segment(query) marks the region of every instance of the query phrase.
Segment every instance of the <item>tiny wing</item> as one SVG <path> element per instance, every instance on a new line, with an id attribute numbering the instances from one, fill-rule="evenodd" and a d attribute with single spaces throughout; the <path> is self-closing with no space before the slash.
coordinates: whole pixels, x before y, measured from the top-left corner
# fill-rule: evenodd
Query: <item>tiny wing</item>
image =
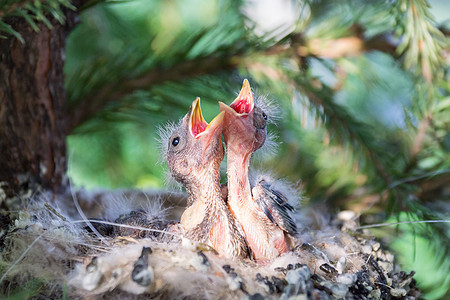
<path id="1" fill-rule="evenodd" d="M 259 206 L 269 219 L 271 221 L 282 229 L 290 234 L 295 235 L 297 232 L 297 228 L 295 223 L 290 213 L 294 211 L 294 207 L 287 202 L 287 198 L 282 193 L 271 188 L 272 187 L 263 180 L 260 180 L 257 184 L 252 190 L 253 198 Z"/>

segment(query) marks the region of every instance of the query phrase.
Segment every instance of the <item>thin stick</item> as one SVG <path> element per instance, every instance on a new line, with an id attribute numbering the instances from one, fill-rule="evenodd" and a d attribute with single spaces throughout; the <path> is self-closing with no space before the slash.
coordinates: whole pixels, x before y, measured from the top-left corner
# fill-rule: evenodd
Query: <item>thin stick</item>
<path id="1" fill-rule="evenodd" d="M 380 227 L 396 225 L 408 224 L 427 223 L 450 223 L 450 220 L 422 220 L 418 221 L 409 221 L 390 223 L 384 223 L 369 225 L 361 226 L 356 229 L 359 229 L 373 228 Z"/>
<path id="2" fill-rule="evenodd" d="M 166 231 L 163 230 L 153 229 L 138 226 L 134 226 L 123 224 L 111 222 L 101 220 L 89 219 L 88 222 L 115 226 L 133 229 L 143 230 L 144 231 L 157 232 L 171 235 L 175 236 L 179 236 L 179 234 Z M 69 222 L 71 223 L 84 223 L 87 221 L 85 220 L 76 220 L 74 221 Z"/>
<path id="3" fill-rule="evenodd" d="M 48 203 L 44 203 L 44 205 L 50 212 L 54 214 L 58 217 L 62 219 L 63 221 L 67 221 L 67 219 L 56 211 L 56 209 L 50 206 Z"/>
<path id="4" fill-rule="evenodd" d="M 406 178 L 396 181 L 391 184 L 390 184 L 388 188 L 391 189 L 401 184 L 412 182 L 429 177 L 443 174 L 450 173 L 450 168 L 446 169 L 440 170 L 430 172 L 420 175 Z"/>

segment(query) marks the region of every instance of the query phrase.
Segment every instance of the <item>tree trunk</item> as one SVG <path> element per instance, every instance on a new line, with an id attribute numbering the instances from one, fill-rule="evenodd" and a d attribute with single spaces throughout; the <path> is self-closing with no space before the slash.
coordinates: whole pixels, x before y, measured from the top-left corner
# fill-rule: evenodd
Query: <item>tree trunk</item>
<path id="1" fill-rule="evenodd" d="M 37 24 L 40 31 L 36 32 L 21 18 L 11 18 L 4 20 L 20 33 L 25 41 L 23 44 L 13 37 L 0 41 L 0 173 L 0 184 L 7 197 L 16 195 L 23 189 L 35 190 L 38 186 L 58 192 L 66 181 L 66 138 L 65 134 L 66 124 L 66 110 L 63 69 L 65 53 L 64 49 L 67 36 L 75 24 L 76 12 L 66 10 L 66 23 L 62 25 L 54 21 L 52 30 L 41 23 Z"/>

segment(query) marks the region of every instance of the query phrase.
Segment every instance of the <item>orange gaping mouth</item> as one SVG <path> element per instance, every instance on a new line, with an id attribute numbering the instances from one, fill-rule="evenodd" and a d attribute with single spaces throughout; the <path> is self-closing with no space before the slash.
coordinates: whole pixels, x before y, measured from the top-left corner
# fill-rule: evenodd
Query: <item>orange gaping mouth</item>
<path id="1" fill-rule="evenodd" d="M 196 138 L 198 138 L 205 133 L 209 131 L 213 131 L 223 122 L 224 113 L 221 113 L 218 115 L 208 124 L 203 117 L 200 105 L 200 99 L 198 96 L 193 102 L 190 114 L 189 129 L 190 133 Z"/>
<path id="2" fill-rule="evenodd" d="M 253 110 L 254 106 L 254 102 L 253 95 L 251 89 L 251 88 L 247 79 L 245 79 L 241 90 L 238 96 L 230 105 L 231 108 L 239 114 L 247 114 L 251 112 Z"/>

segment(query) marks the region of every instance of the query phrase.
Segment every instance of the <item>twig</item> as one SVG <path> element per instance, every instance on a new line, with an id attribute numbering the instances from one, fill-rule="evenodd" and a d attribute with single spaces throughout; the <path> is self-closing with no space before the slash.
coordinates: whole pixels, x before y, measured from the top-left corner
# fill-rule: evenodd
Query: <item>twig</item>
<path id="1" fill-rule="evenodd" d="M 100 224 L 109 225 L 127 228 L 140 230 L 152 232 L 156 232 L 175 236 L 179 236 L 179 234 L 166 231 L 162 230 L 147 228 L 146 227 L 134 226 L 123 224 L 105 221 L 101 220 L 90 219 L 88 220 L 80 220 L 70 221 L 70 223 L 85 223 L 87 222 L 92 223 L 96 223 Z"/>
<path id="2" fill-rule="evenodd" d="M 419 128 L 412 147 L 410 153 L 410 159 L 414 159 L 414 157 L 418 154 L 421 149 L 422 144 L 424 139 L 426 135 L 426 132 L 429 126 L 432 119 L 432 115 L 428 113 L 422 121 L 419 126 Z"/>
<path id="3" fill-rule="evenodd" d="M 450 173 L 450 169 L 442 169 L 444 170 L 439 170 L 431 172 L 426 173 L 421 175 L 405 178 L 394 182 L 390 184 L 388 188 L 391 189 L 397 187 L 398 185 L 410 182 L 412 182 L 425 178 L 429 177 L 443 174 Z"/>
<path id="4" fill-rule="evenodd" d="M 374 228 L 388 226 L 398 225 L 407 224 L 411 224 L 430 223 L 450 223 L 450 220 L 422 220 L 418 221 L 409 221 L 390 223 L 383 223 L 370 225 L 366 225 L 358 227 L 357 228 L 357 229 L 361 229 Z"/>
<path id="5" fill-rule="evenodd" d="M 55 209 L 48 204 L 49 203 L 44 203 L 44 205 L 50 212 L 54 214 L 58 217 L 64 221 L 67 221 L 67 219 L 56 211 L 56 209 Z"/>

